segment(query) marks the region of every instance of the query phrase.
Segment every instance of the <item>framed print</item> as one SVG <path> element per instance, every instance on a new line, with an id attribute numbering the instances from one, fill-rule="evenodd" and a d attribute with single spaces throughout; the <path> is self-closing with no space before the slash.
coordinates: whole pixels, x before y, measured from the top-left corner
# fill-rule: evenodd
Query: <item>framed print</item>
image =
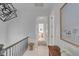
<path id="1" fill-rule="evenodd" d="M 14 18 L 17 17 L 16 10 L 12 4 L 13 3 L 0 3 L 0 19 L 4 22 L 5 22 Z"/>
<path id="2" fill-rule="evenodd" d="M 39 24 L 39 32 L 42 32 L 43 34 L 44 30 L 44 24 Z"/>
<path id="3" fill-rule="evenodd" d="M 66 41 L 64 42 L 68 42 L 68 43 L 73 45 L 79 47 L 79 3 L 65 3 L 60 9 L 60 39 Z"/>

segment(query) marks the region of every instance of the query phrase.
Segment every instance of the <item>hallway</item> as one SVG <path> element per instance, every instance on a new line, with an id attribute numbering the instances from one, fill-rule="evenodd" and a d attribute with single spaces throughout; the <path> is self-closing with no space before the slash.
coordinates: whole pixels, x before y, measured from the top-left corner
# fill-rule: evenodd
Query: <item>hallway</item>
<path id="1" fill-rule="evenodd" d="M 33 40 L 33 39 L 30 39 L 28 40 L 28 47 L 24 54 L 23 54 L 23 56 L 49 56 L 49 50 L 46 41 Z M 45 42 L 46 45 L 42 44 L 42 42 L 44 43 Z M 32 46 L 29 45 L 32 44 Z M 39 42 L 40 42 L 40 43 Z M 38 44 L 39 43 L 39 44 Z"/>
<path id="2" fill-rule="evenodd" d="M 41 46 L 43 47 L 39 48 L 40 50 L 38 50 L 38 47 L 34 47 L 34 48 L 31 52 L 28 48 L 23 55 L 24 56 L 49 56 L 48 47 Z M 41 48 L 42 48 L 43 49 L 41 49 Z"/>
<path id="3" fill-rule="evenodd" d="M 53 55 L 58 56 L 78 56 L 79 54 L 78 49 L 79 51 L 79 4 L 73 3 L 0 3 L 0 56 L 55 56 Z"/>

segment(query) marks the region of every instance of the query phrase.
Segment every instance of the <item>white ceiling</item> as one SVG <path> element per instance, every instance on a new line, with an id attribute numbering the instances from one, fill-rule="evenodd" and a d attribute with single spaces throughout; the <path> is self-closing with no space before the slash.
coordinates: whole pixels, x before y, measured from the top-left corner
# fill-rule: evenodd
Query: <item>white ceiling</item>
<path id="1" fill-rule="evenodd" d="M 29 3 L 16 3 L 18 4 L 14 4 L 14 5 L 17 9 L 21 9 L 20 8 L 28 15 L 28 14 L 32 16 L 37 16 L 35 17 L 40 16 L 46 16 L 50 14 L 56 4 L 54 3 L 45 3 L 41 5 L 42 4 Z M 18 7 L 19 8 L 17 8 L 17 7 Z"/>

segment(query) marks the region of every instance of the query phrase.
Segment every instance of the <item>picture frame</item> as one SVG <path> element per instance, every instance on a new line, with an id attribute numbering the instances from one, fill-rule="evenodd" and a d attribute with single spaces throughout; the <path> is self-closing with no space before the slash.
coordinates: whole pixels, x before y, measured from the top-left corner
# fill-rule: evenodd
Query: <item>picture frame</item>
<path id="1" fill-rule="evenodd" d="M 72 24 L 76 25 L 76 23 L 75 22 L 72 22 L 73 21 L 68 18 L 70 15 L 67 14 L 68 12 L 71 13 L 71 12 L 68 11 L 69 10 L 69 8 L 71 8 L 72 7 L 73 10 L 73 6 L 75 7 L 75 10 L 76 8 L 79 9 L 79 8 L 76 7 L 74 6 L 77 6 L 78 4 L 77 5 L 73 4 L 73 6 L 71 6 L 72 4 L 71 3 L 66 3 L 60 8 L 60 39 L 72 45 L 74 45 L 74 46 L 79 47 L 78 41 L 79 42 L 79 30 L 77 29 L 78 27 L 75 28 L 75 26 L 72 26 L 72 29 L 69 27 Z M 67 21 L 67 19 L 71 21 L 68 21 L 68 23 L 70 22 L 71 24 L 70 25 L 67 24 L 67 22 L 64 22 Z M 77 13 L 77 11 L 73 11 L 72 15 L 74 12 Z M 73 17 L 71 16 L 72 19 L 75 21 L 76 19 L 73 19 Z M 66 13 L 64 13 L 64 9 Z M 68 15 L 68 17 L 66 15 Z M 76 16 L 74 16 L 75 18 Z M 69 7 L 70 6 L 70 7 Z M 71 11 L 71 10 L 70 11 Z M 66 18 L 67 18 L 67 19 Z M 66 27 L 67 26 L 67 27 Z"/>
<path id="2" fill-rule="evenodd" d="M 5 22 L 14 18 L 17 17 L 16 11 L 17 11 L 15 7 L 14 9 L 14 5 L 13 7 L 12 3 L 0 3 L 0 19 L 4 22 Z"/>

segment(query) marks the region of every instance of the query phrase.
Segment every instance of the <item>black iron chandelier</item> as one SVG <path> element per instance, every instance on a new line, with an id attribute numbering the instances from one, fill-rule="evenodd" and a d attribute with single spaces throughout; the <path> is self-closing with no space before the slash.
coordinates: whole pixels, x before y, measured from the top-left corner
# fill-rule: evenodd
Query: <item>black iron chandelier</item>
<path id="1" fill-rule="evenodd" d="M 4 22 L 5 22 L 14 18 L 17 17 L 16 11 L 17 11 L 15 7 L 14 9 L 14 5 L 13 7 L 12 3 L 0 3 L 0 19 Z"/>

